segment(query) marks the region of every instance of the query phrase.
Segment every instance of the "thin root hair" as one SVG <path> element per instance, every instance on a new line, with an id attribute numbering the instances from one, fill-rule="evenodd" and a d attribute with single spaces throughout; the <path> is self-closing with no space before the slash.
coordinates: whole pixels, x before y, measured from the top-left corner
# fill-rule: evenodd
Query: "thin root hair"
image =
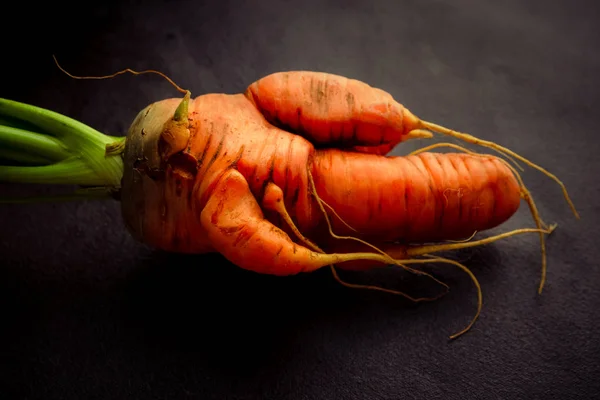
<path id="1" fill-rule="evenodd" d="M 184 94 L 188 93 L 189 91 L 183 89 L 178 85 L 170 78 L 165 74 L 159 71 L 153 70 L 149 70 L 137 71 L 127 68 L 109 75 L 99 76 L 77 76 L 70 73 L 63 68 L 58 62 L 57 58 L 53 54 L 53 58 L 58 68 L 64 73 L 70 77 L 74 79 L 81 79 L 94 80 L 109 79 L 125 73 L 130 73 L 134 75 L 151 74 L 155 74 L 160 76 L 168 81 L 175 89 Z"/>
<path id="2" fill-rule="evenodd" d="M 426 301 L 435 301 L 448 293 L 449 286 L 430 275 L 421 271 L 417 270 L 401 265 L 400 266 L 409 271 L 419 275 L 423 275 L 427 276 L 444 287 L 446 290 L 437 296 L 431 297 L 423 297 L 417 298 L 396 290 L 384 288 L 377 286 L 354 284 L 345 282 L 340 278 L 335 269 L 334 265 L 329 266 L 336 281 L 344 286 L 353 288 L 374 290 L 401 296 L 415 303 Z M 280 202 L 275 205 L 276 210 L 300 241 L 317 253 L 325 254 L 327 253 L 317 245 L 303 235 L 296 226 L 288 212 L 283 202 Z M 388 255 L 380 250 L 379 250 L 384 256 L 389 259 L 390 264 L 398 264 Z"/>
<path id="3" fill-rule="evenodd" d="M 397 265 L 414 273 L 423 274 L 431 278 L 436 282 L 441 284 L 448 289 L 448 285 L 440 281 L 431 275 L 423 271 L 413 269 L 406 266 L 406 264 L 420 264 L 436 262 L 450 263 L 456 266 L 468 274 L 477 289 L 478 303 L 477 311 L 474 317 L 466 328 L 450 336 L 450 339 L 455 339 L 470 330 L 479 316 L 483 305 L 483 299 L 481 287 L 475 276 L 467 267 L 456 261 L 441 257 L 437 257 L 422 259 L 409 259 L 403 260 L 393 259 L 386 253 L 369 243 L 358 238 L 350 237 L 342 237 L 337 235 L 333 232 L 331 224 L 316 189 L 312 175 L 309 170 L 309 181 L 312 192 L 316 199 L 328 225 L 330 234 L 335 238 L 342 239 L 355 240 L 368 246 L 392 260 L 393 264 Z M 394 294 L 400 294 L 407 298 L 405 294 L 395 291 L 374 286 L 359 285 L 343 282 L 339 277 L 333 265 L 329 266 L 334 277 L 338 282 L 347 287 L 354 288 L 373 289 Z M 423 300 L 434 300 L 441 297 L 443 294 L 432 298 L 428 298 Z"/>

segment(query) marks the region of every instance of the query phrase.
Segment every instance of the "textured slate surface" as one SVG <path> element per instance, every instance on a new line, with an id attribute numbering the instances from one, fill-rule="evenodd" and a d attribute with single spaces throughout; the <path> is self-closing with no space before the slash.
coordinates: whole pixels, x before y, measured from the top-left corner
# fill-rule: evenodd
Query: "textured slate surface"
<path id="1" fill-rule="evenodd" d="M 109 81 L 70 80 L 53 65 L 52 52 L 73 74 L 100 75 L 124 68 L 161 70 L 197 94 L 208 92 L 239 92 L 255 79 L 281 69 L 312 69 L 344 74 L 387 90 L 421 117 L 501 143 L 547 167 L 566 182 L 583 220 L 573 219 L 557 185 L 534 170 L 523 174 L 546 221 L 560 224 L 548 243 L 549 264 L 548 281 L 542 297 L 536 294 L 540 268 L 538 237 L 522 236 L 456 255 L 478 275 L 484 291 L 484 311 L 470 334 L 450 343 L 446 337 L 468 323 L 475 309 L 475 290 L 465 275 L 446 266 L 431 267 L 453 290 L 438 302 L 416 306 L 386 294 L 349 290 L 336 284 L 327 271 L 293 278 L 264 277 L 241 271 L 217 256 L 195 257 L 159 254 L 133 241 L 122 227 L 117 203 L 87 202 L 76 204 L 4 205 L 0 206 L 0 391 L 4 398 L 33 399 L 201 398 L 206 399 L 393 399 L 536 398 L 589 399 L 600 390 L 600 315 L 598 231 L 598 115 L 594 108 L 599 102 L 598 6 L 591 1 L 568 2 L 389 1 L 259 2 L 225 0 L 216 2 L 114 2 L 84 5 L 87 9 L 58 4 L 33 7 L 23 3 L 2 29 L 13 29 L 6 39 L 0 95 L 62 112 L 109 134 L 122 135 L 137 112 L 148 103 L 178 94 L 160 78 L 123 76 Z M 397 271 L 343 275 L 356 282 L 373 282 L 418 293 L 435 290 L 431 285 Z M 53 192 L 54 188 L 1 185 L 0 190 L 7 194 Z M 532 225 L 525 207 L 498 231 Z M 398 147 L 398 155 L 414 149 L 419 143 Z M 9 24 L 13 19 L 21 24 L 19 30 Z"/>

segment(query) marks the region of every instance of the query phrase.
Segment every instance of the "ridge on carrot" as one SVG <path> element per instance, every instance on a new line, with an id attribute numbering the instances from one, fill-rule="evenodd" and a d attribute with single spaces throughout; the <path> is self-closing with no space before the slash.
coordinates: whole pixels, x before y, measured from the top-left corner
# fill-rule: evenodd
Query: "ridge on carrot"
<path id="1" fill-rule="evenodd" d="M 516 169 L 508 161 L 521 169 L 519 161 L 545 174 L 558 183 L 575 216 L 579 218 L 563 183 L 549 172 L 501 145 L 421 120 L 384 91 L 338 75 L 307 71 L 278 72 L 261 78 L 237 94 L 205 94 L 194 98 L 162 72 L 125 70 L 101 77 L 79 77 L 66 72 L 54 59 L 59 68 L 73 79 L 108 79 L 127 72 L 136 75 L 154 73 L 168 80 L 184 97 L 164 99 L 148 105 L 136 115 L 125 137 L 111 137 L 59 113 L 0 98 L 0 181 L 76 185 L 82 187 L 71 194 L 39 200 L 69 200 L 104 197 L 120 200 L 123 218 L 131 234 L 145 244 L 168 251 L 200 254 L 217 251 L 239 267 L 265 274 L 288 275 L 329 267 L 335 279 L 347 287 L 373 289 L 404 296 L 414 302 L 435 300 L 447 292 L 449 286 L 420 268 L 420 264 L 449 263 L 467 273 L 478 293 L 477 312 L 467 327 L 450 337 L 455 338 L 470 330 L 482 310 L 482 290 L 474 274 L 462 264 L 434 253 L 484 245 L 519 234 L 539 233 L 542 252 L 542 277 L 538 290 L 540 294 L 546 278 L 545 238 L 556 226 L 543 223 L 532 197 Z M 390 265 L 432 280 L 446 290 L 428 299 L 385 288 L 344 283 L 335 268 L 365 270 Z M 498 155 L 480 154 L 451 143 L 434 144 L 405 156 L 390 156 L 388 152 L 405 140 L 433 137 L 434 132 L 494 150 Z M 529 205 L 536 227 L 519 229 L 475 241 L 475 233 L 498 227 L 516 213 L 522 199 Z M 456 153 L 438 153 L 430 151 L 443 145 L 455 149 Z M 30 198 L 3 201 L 35 201 Z"/>

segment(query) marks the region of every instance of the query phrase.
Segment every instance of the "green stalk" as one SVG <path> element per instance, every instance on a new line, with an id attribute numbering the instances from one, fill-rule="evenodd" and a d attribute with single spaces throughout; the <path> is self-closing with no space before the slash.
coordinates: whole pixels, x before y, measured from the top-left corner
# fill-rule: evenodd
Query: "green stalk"
<path id="1" fill-rule="evenodd" d="M 24 183 L 75 185 L 90 187 L 102 187 L 112 191 L 119 190 L 124 167 L 121 155 L 124 138 L 108 136 L 78 121 L 58 113 L 42 108 L 6 99 L 0 98 L 0 158 L 9 162 L 0 164 L 0 181 Z M 81 193 L 76 198 L 86 195 Z M 22 165 L 24 163 L 35 165 Z M 99 197 L 93 193 L 94 198 Z"/>
<path id="2" fill-rule="evenodd" d="M 58 140 L 49 136 L 13 127 L 0 125 L 0 134 L 3 146 L 13 147 L 33 153 L 45 156 L 53 160 L 62 160 L 68 157 L 69 153 L 63 144 Z"/>
<path id="3" fill-rule="evenodd" d="M 70 184 L 92 186 L 104 186 L 104 181 L 92 170 L 83 161 L 75 159 L 70 159 L 47 165 L 39 166 L 6 166 L 0 167 L 0 181 L 8 182 L 21 183 L 52 184 Z"/>
<path id="4" fill-rule="evenodd" d="M 6 162 L 15 162 L 19 164 L 34 165 L 42 165 L 47 164 L 51 162 L 51 160 L 45 158 L 34 154 L 28 154 L 27 152 L 5 148 L 0 148 L 0 165 Z"/>
<path id="5" fill-rule="evenodd" d="M 13 118 L 0 114 L 0 125 L 12 127 L 30 131 L 35 131 L 37 130 L 35 126 L 28 123 L 24 121 Z"/>

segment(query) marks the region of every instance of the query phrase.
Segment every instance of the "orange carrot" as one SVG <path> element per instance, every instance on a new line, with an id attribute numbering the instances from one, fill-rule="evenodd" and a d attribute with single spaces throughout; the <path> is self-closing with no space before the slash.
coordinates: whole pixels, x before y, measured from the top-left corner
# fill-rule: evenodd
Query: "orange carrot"
<path id="1" fill-rule="evenodd" d="M 172 100 L 152 105 L 132 127 L 128 135 L 127 164 L 139 159 L 148 159 L 145 165 L 164 172 L 161 179 L 140 175 L 140 162 L 136 171 L 125 171 L 123 189 L 123 199 L 138 198 L 141 203 L 122 201 L 129 226 L 143 235 L 142 240 L 167 251 L 197 252 L 206 245 L 201 239 L 202 224 L 189 216 L 198 214 L 211 196 L 221 176 L 231 169 L 236 169 L 247 182 L 250 194 L 258 201 L 263 198 L 266 185 L 271 182 L 282 188 L 284 204 L 298 228 L 308 236 L 316 236 L 323 228 L 324 221 L 315 197 L 310 194 L 307 171 L 313 172 L 318 196 L 336 211 L 339 217 L 369 240 L 386 241 L 425 242 L 469 236 L 472 232 L 493 228 L 506 220 L 517 210 L 520 199 L 519 185 L 511 171 L 495 157 L 463 154 L 442 154 L 428 153 L 406 157 L 388 157 L 330 149 L 317 151 L 307 140 L 269 125 L 246 98 L 240 95 L 211 94 L 198 97 L 189 104 L 189 139 L 178 152 L 163 161 L 163 155 L 157 156 L 161 140 L 148 141 L 153 137 L 162 137 L 163 127 L 180 102 Z M 334 230 L 344 234 L 350 233 L 339 220 L 334 219 Z M 133 147 L 138 140 L 143 140 L 144 146 L 138 150 Z M 169 147 L 170 154 L 177 150 Z"/>
<path id="2" fill-rule="evenodd" d="M 369 154 L 350 153 L 334 149 L 317 151 L 312 168 L 318 196 L 333 208 L 341 218 L 332 218 L 333 229 L 341 235 L 355 234 L 346 224 L 355 229 L 363 239 L 382 241 L 425 242 L 465 238 L 477 231 L 484 231 L 498 226 L 510 218 L 517 210 L 521 201 L 519 184 L 511 170 L 496 157 L 455 153 L 445 154 L 427 152 L 404 157 L 382 157 Z"/>
<path id="3" fill-rule="evenodd" d="M 118 192 L 125 222 L 131 233 L 142 242 L 167 251 L 191 253 L 219 252 L 236 265 L 259 273 L 290 275 L 335 265 L 362 269 L 391 264 L 441 282 L 411 265 L 438 261 L 453 264 L 467 272 L 479 290 L 479 284 L 469 269 L 454 261 L 430 255 L 437 252 L 486 244 L 518 233 L 539 232 L 542 242 L 543 265 L 545 270 L 544 234 L 552 230 L 541 221 L 533 201 L 516 170 L 501 157 L 476 154 L 452 144 L 460 153 L 441 154 L 428 151 L 402 157 L 385 156 L 397 144 L 409 139 L 431 137 L 431 130 L 488 147 L 503 155 L 536 166 L 508 149 L 423 121 L 394 100 L 390 94 L 359 81 L 335 75 L 305 71 L 274 73 L 251 84 L 243 94 L 208 94 L 193 98 L 188 90 L 182 99 L 165 99 L 149 105 L 136 116 L 123 143 L 109 144 L 103 134 L 87 132 L 85 138 L 100 137 L 91 148 L 105 142 L 112 169 L 118 162 L 109 157 L 122 152 L 122 177 L 110 176 L 110 187 Z M 521 199 L 525 199 L 532 211 L 538 229 L 522 229 L 477 241 L 449 242 L 501 225 L 517 211 Z M 102 161 L 97 157 L 81 179 L 73 177 L 68 183 L 102 182 Z M 0 177 L 40 176 L 36 169 L 0 168 Z M 55 142 L 37 140 L 37 144 L 69 166 L 69 154 L 57 153 Z M 59 182 L 66 169 L 44 169 L 42 174 Z M 401 294 L 414 301 L 432 300 Z M 6 132 L 13 138 L 15 129 Z"/>

